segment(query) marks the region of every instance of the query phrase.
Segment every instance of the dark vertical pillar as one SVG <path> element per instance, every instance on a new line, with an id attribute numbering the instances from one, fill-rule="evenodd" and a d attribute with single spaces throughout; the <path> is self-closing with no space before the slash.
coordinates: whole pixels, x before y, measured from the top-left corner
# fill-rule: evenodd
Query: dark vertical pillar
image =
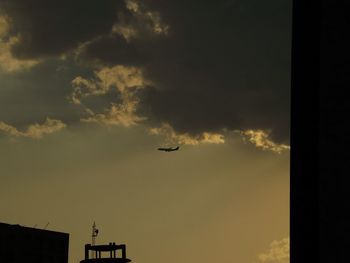
<path id="1" fill-rule="evenodd" d="M 125 245 L 121 245 L 122 247 L 122 258 L 125 259 L 126 257 L 126 246 Z"/>
<path id="2" fill-rule="evenodd" d="M 113 244 L 111 241 L 109 244 L 110 254 L 110 258 L 112 258 L 113 252 Z"/>
<path id="3" fill-rule="evenodd" d="M 350 207 L 349 196 L 349 187 L 350 183 L 349 170 L 349 154 L 350 138 L 348 134 L 349 114 L 350 110 L 349 97 L 347 94 L 350 84 L 350 37 L 349 33 L 350 23 L 350 3 L 346 0 L 323 0 L 321 12 L 322 17 L 321 24 L 321 75 L 320 104 L 321 108 L 320 143 L 320 180 L 319 184 L 320 194 L 320 205 L 319 207 L 320 219 L 319 225 L 320 229 L 320 249 L 321 263 L 334 262 L 344 262 L 341 260 L 348 256 L 349 243 L 350 221 L 349 211 Z"/>
<path id="4" fill-rule="evenodd" d="M 291 192 L 290 250 L 291 252 L 291 262 L 314 262 L 320 262 L 318 251 L 317 205 L 318 199 L 318 164 L 316 160 L 318 152 L 318 130 L 319 124 L 318 119 L 318 98 L 320 82 L 320 64 L 319 60 L 320 54 L 319 8 L 321 0 L 293 0 L 292 33 L 292 72 L 291 100 L 292 104 L 291 127 L 292 131 L 291 136 L 291 180 L 290 184 Z"/>
<path id="5" fill-rule="evenodd" d="M 90 244 L 86 244 L 85 247 L 85 260 L 89 259 L 89 249 L 91 245 Z"/>
<path id="6" fill-rule="evenodd" d="M 116 248 L 117 250 L 116 244 L 114 241 L 112 244 L 114 247 L 113 253 L 113 257 L 116 258 Z"/>

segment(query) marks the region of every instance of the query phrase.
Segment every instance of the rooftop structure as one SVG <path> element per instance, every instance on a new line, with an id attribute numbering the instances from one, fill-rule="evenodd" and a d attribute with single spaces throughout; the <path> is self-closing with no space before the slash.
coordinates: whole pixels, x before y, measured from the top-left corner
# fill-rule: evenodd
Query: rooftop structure
<path id="1" fill-rule="evenodd" d="M 41 229 L 8 224 L 0 223 L 0 262 L 9 263 L 68 263 L 68 256 L 69 234 Z"/>
<path id="2" fill-rule="evenodd" d="M 117 245 L 114 243 L 110 243 L 107 245 L 96 245 L 86 244 L 85 247 L 85 259 L 79 262 L 82 263 L 126 263 L 131 261 L 130 259 L 126 258 L 126 245 L 122 244 L 121 245 Z M 117 258 L 117 250 L 121 250 L 121 256 Z M 94 258 L 89 258 L 90 251 L 92 251 L 94 255 Z M 102 252 L 106 254 L 107 253 L 109 257 L 102 257 Z"/>

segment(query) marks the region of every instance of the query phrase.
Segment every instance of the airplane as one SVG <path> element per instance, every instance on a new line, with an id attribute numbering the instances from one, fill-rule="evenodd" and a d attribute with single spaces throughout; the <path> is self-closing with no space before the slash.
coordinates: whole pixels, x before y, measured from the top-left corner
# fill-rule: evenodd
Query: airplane
<path id="1" fill-rule="evenodd" d="M 177 148 L 171 148 L 173 147 L 167 148 L 158 148 L 158 150 L 163 151 L 169 152 L 172 151 L 177 151 L 179 148 L 179 146 L 175 147 Z"/>

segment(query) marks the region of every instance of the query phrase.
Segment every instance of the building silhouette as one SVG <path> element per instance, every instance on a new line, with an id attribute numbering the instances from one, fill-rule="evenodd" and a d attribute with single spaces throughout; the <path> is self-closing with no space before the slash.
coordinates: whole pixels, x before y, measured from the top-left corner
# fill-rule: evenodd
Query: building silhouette
<path id="1" fill-rule="evenodd" d="M 110 243 L 107 245 L 96 245 L 86 244 L 85 247 L 85 259 L 79 262 L 82 263 L 126 263 L 132 261 L 126 257 L 126 245 L 122 244 L 121 245 L 117 245 L 114 243 Z M 89 256 L 90 252 L 92 252 L 92 257 Z M 120 250 L 120 253 L 117 253 L 118 250 Z"/>
<path id="2" fill-rule="evenodd" d="M 69 234 L 58 232 L 15 225 L 0 223 L 0 262 L 9 263 L 68 263 Z"/>

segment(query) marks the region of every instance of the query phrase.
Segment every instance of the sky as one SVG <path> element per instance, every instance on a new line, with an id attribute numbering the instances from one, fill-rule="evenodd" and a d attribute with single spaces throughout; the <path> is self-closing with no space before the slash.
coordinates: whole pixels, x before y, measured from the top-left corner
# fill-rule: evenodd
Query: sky
<path id="1" fill-rule="evenodd" d="M 97 244 L 112 242 L 127 244 L 127 257 L 136 262 L 153 263 L 198 262 L 289 263 L 289 200 L 291 0 L 220 0 L 216 1 L 104 0 L 99 1 L 37 0 L 0 0 L 0 222 L 24 225 L 30 227 L 45 228 L 70 234 L 69 263 L 75 263 L 83 259 L 84 245 L 91 242 L 91 227 L 94 220 L 99 230 Z M 157 151 L 157 147 L 172 147 L 180 145 L 180 150 L 170 153 Z"/>

